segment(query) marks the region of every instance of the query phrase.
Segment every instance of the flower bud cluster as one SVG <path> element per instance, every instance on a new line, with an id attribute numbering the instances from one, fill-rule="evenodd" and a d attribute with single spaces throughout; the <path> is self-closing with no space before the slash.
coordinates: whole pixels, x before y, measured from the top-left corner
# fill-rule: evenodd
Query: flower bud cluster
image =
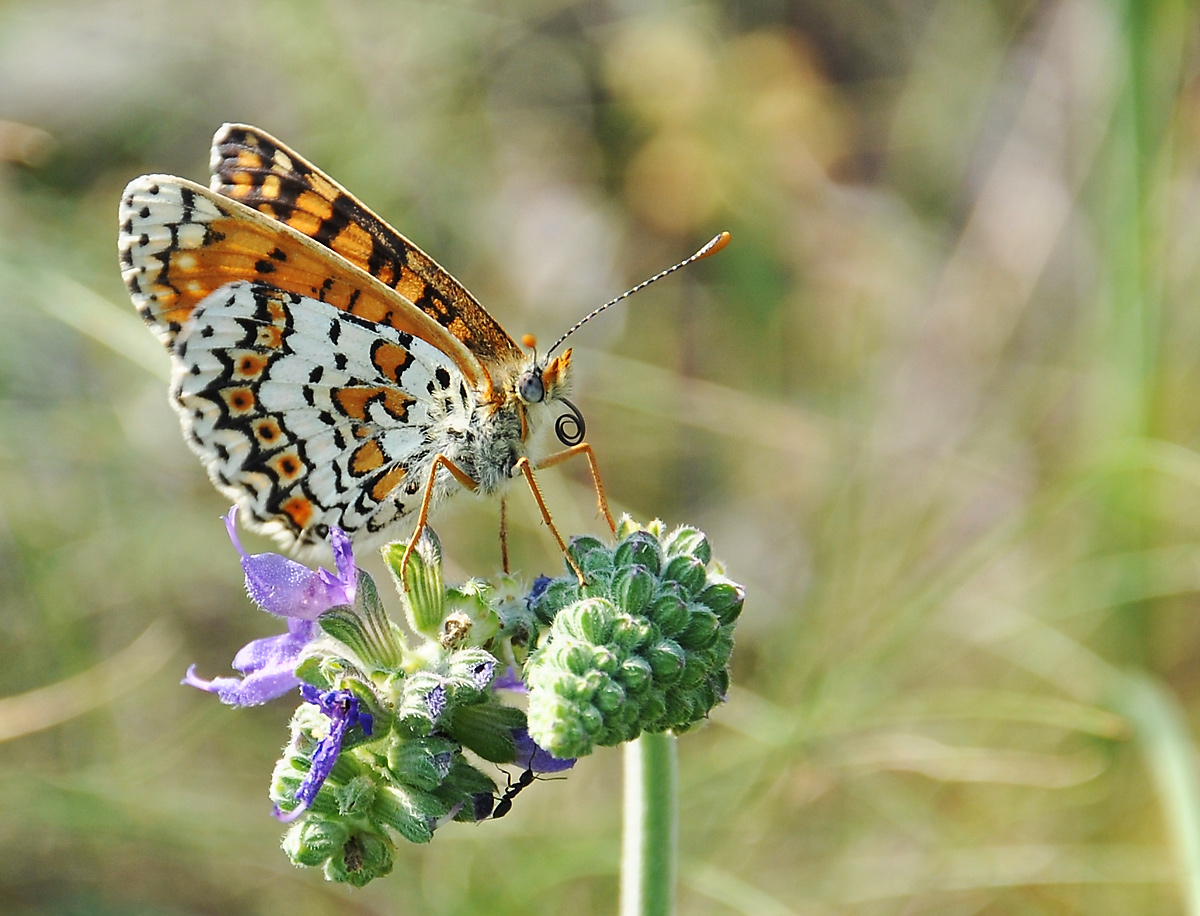
<path id="1" fill-rule="evenodd" d="M 597 745 L 617 744 L 647 730 L 684 729 L 703 717 L 727 692 L 732 626 L 742 608 L 743 589 L 722 576 L 703 533 L 686 527 L 665 536 L 658 521 L 643 529 L 624 518 L 615 547 L 591 538 L 575 538 L 570 551 L 587 578 L 541 579 L 531 594 L 507 573 L 490 583 L 474 580 L 449 588 L 443 583 L 440 545 L 428 528 L 411 553 L 394 544 L 383 552 L 404 604 L 409 636 L 388 616 L 371 576 L 356 567 L 348 537 L 336 529 L 330 534 L 337 571 L 312 570 L 278 554 L 247 555 L 236 539 L 233 512 L 225 519 L 245 573 L 248 594 L 259 607 L 287 621 L 287 633 L 255 640 L 236 654 L 233 665 L 242 677 L 202 678 L 191 668 L 184 682 L 238 706 L 254 705 L 298 690 L 303 701 L 291 719 L 290 740 L 274 770 L 270 791 L 277 818 L 289 825 L 282 847 L 297 865 L 322 867 L 328 879 L 360 886 L 391 872 L 398 842 L 428 843 L 437 829 L 450 821 L 474 822 L 504 816 L 539 773 L 561 772 Z M 491 764 L 510 764 L 523 772 L 502 791 L 489 772 Z M 529 693 L 529 713 L 502 700 Z"/>
<path id="2" fill-rule="evenodd" d="M 587 580 L 582 586 L 574 575 L 542 583 L 530 605 L 544 628 L 538 649 L 526 660 L 525 679 L 529 689 L 529 731 L 535 742 L 558 757 L 578 757 L 590 753 L 595 746 L 612 746 L 635 738 L 643 731 L 685 730 L 704 717 L 727 694 L 733 628 L 744 604 L 744 589 L 724 576 L 704 533 L 685 526 L 665 535 L 660 521 L 641 528 L 626 517 L 618 528 L 618 543 L 612 547 L 590 537 L 575 538 L 568 548 Z"/>

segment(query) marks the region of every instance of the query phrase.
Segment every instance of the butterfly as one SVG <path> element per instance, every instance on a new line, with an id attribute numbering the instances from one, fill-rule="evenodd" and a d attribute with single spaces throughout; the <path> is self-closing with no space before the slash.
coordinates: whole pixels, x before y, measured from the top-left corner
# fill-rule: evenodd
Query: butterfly
<path id="1" fill-rule="evenodd" d="M 199 457 L 216 488 L 238 505 L 247 525 L 297 550 L 324 544 L 332 527 L 339 527 L 362 549 L 381 545 L 413 525 L 409 551 L 427 523 L 431 508 L 462 488 L 483 495 L 501 494 L 512 480 L 523 475 L 560 550 L 567 551 L 537 486 L 533 471 L 582 455 L 589 463 L 600 512 L 615 532 L 593 450 L 584 440 L 583 417 L 569 400 L 571 350 L 550 356 L 575 329 L 623 296 L 585 317 L 544 354 L 522 350 L 470 293 L 444 269 L 319 169 L 269 134 L 245 124 L 225 124 L 213 138 L 210 188 L 169 175 L 146 175 L 129 182 L 120 201 L 118 247 L 122 272 L 134 305 L 172 357 L 170 396 L 189 446 Z M 564 449 L 548 451 L 544 436 L 557 403 L 567 410 L 554 425 Z M 646 282 L 724 247 L 725 232 L 690 259 Z"/>

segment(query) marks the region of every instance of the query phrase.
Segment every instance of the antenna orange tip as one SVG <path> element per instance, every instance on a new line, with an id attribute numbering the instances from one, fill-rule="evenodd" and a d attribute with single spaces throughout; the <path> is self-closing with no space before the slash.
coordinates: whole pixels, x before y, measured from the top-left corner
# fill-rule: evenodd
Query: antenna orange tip
<path id="1" fill-rule="evenodd" d="M 521 344 L 527 349 L 534 350 L 537 344 L 536 337 L 532 334 L 524 334 L 521 338 Z"/>
<path id="2" fill-rule="evenodd" d="M 719 252 L 728 245 L 731 240 L 731 234 L 727 231 L 723 231 L 706 244 L 696 256 L 697 260 L 711 256 Z"/>

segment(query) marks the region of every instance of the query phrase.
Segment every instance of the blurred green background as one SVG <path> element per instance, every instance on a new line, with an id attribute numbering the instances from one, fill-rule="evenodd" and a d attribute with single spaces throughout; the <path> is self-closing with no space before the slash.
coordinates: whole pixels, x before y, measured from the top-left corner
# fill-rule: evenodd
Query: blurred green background
<path id="1" fill-rule="evenodd" d="M 1192 3 L 1088 0 L 760 0 L 756 2 L 138 2 L 0 2 L 0 696 L 0 912 L 7 914 L 602 914 L 616 911 L 621 754 L 611 748 L 581 762 L 567 781 L 536 784 L 503 822 L 444 828 L 430 846 L 404 849 L 393 876 L 357 893 L 287 864 L 265 793 L 291 704 L 235 712 L 177 683 L 189 662 L 212 677 L 244 642 L 279 628 L 247 602 L 219 516 L 227 508 L 184 445 L 166 398 L 167 357 L 133 314 L 116 265 L 116 207 L 125 182 L 148 171 L 207 181 L 208 139 L 223 120 L 256 123 L 315 161 L 456 274 L 512 332 L 551 340 L 583 313 L 728 228 L 732 246 L 608 313 L 575 337 L 576 390 L 615 510 L 702 526 L 749 594 L 734 656 L 734 690 L 706 727 L 681 739 L 682 912 L 690 914 L 1200 914 L 1200 807 L 1193 739 L 1200 708 L 1200 18 Z M 454 579 L 497 566 L 496 505 L 462 499 L 436 517 Z M 584 466 L 541 475 L 555 517 L 569 533 L 600 531 Z M 531 576 L 560 566 L 527 498 L 512 502 L 514 563 Z"/>

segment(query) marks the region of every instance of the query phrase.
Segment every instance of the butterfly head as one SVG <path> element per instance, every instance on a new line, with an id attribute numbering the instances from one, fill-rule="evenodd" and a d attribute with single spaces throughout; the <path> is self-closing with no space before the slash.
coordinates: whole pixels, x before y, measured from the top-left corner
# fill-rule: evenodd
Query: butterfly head
<path id="1" fill-rule="evenodd" d="M 583 438 L 583 420 L 577 409 L 565 396 L 569 387 L 569 375 L 572 351 L 568 349 L 560 355 L 552 358 L 539 357 L 534 353 L 526 366 L 516 378 L 513 392 L 520 407 L 524 425 L 530 408 L 534 405 L 559 401 L 566 405 L 570 413 L 559 418 L 555 425 L 555 431 L 561 441 L 568 446 L 578 444 Z"/>

